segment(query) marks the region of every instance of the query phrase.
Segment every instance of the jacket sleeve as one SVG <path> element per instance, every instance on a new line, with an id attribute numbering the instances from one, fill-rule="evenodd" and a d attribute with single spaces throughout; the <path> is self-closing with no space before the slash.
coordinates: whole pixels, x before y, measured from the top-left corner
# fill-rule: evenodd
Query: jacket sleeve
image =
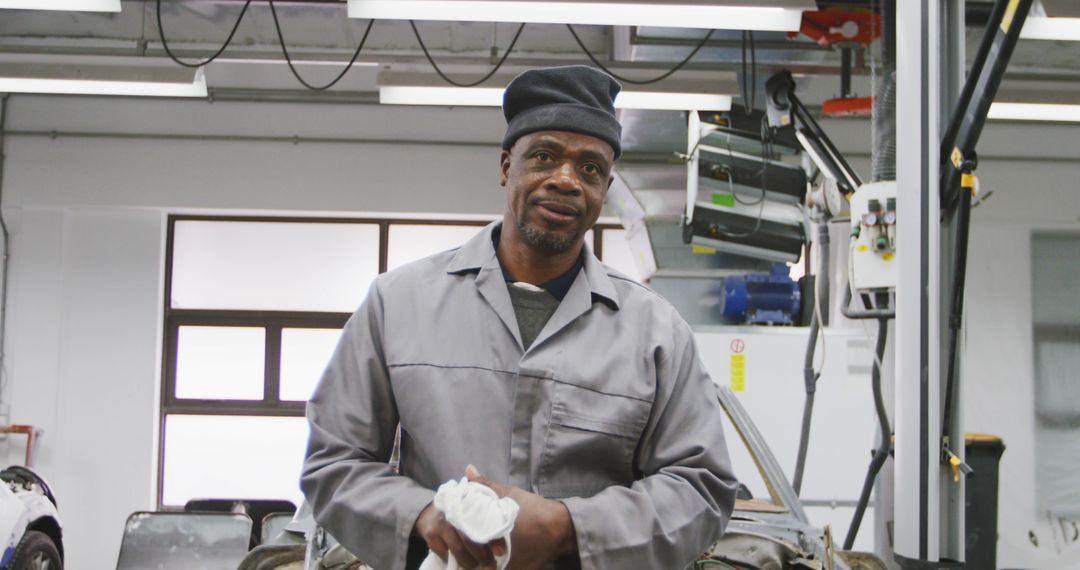
<path id="1" fill-rule="evenodd" d="M 682 568 L 706 550 L 710 544 L 719 538 L 732 514 L 737 486 L 731 467 L 722 430 L 722 414 L 712 382 L 698 358 L 691 331 L 684 321 L 676 317 L 673 348 L 657 367 L 657 390 L 652 414 L 639 444 L 636 465 L 643 477 L 628 487 L 611 487 L 591 497 L 563 499 L 574 522 L 582 570 L 600 570 L 627 568 Z"/>
<path id="2" fill-rule="evenodd" d="M 382 336 L 384 317 L 382 298 L 376 280 L 363 304 L 348 322 L 333 356 L 307 407 L 310 437 L 300 485 L 313 510 L 315 520 L 353 554 L 379 570 L 400 570 L 405 568 L 408 543 L 416 518 L 426 505 L 432 501 L 434 492 L 395 472 L 388 463 L 393 449 L 398 417 L 383 348 Z"/>

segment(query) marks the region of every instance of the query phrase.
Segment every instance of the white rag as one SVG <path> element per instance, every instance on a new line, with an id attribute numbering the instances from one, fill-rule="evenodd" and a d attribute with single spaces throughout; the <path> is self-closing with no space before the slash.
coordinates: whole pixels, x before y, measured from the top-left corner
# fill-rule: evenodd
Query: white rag
<path id="1" fill-rule="evenodd" d="M 451 480 L 440 486 L 434 498 L 433 504 L 444 516 L 449 523 L 475 543 L 484 545 L 501 538 L 505 541 L 506 549 L 503 556 L 496 557 L 497 569 L 504 570 L 509 561 L 511 552 L 510 534 L 519 511 L 518 503 L 509 498 L 501 498 L 489 487 L 463 478 L 459 481 Z M 459 566 L 452 554 L 448 554 L 448 560 L 445 564 L 433 551 L 429 553 L 419 570 L 458 570 Z"/>

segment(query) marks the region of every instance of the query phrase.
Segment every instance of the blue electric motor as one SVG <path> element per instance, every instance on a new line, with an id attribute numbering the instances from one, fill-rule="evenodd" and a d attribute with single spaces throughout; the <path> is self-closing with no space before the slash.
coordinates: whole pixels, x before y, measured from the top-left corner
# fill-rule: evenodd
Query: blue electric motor
<path id="1" fill-rule="evenodd" d="M 775 264 L 770 274 L 749 274 L 724 278 L 720 301 L 716 308 L 726 321 L 738 324 L 773 324 L 792 325 L 798 321 L 801 308 L 801 293 L 799 284 L 790 278 L 788 267 L 784 264 Z"/>

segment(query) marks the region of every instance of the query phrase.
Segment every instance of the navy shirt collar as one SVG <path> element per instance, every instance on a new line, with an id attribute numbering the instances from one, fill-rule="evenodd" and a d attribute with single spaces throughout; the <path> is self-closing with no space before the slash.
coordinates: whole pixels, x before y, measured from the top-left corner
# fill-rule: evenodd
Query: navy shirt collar
<path id="1" fill-rule="evenodd" d="M 541 288 L 547 291 L 554 297 L 560 301 L 565 297 L 584 264 L 584 257 L 580 255 L 574 265 L 565 273 L 553 279 L 538 285 Z M 496 227 L 492 233 L 492 242 L 497 252 L 501 231 L 501 227 Z M 500 262 L 500 267 L 505 281 L 509 283 L 518 281 L 507 270 Z"/>

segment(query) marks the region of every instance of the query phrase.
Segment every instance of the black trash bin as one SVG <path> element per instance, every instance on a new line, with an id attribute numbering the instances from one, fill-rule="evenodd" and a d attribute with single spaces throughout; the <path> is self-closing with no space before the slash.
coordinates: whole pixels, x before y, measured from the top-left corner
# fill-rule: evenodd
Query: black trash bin
<path id="1" fill-rule="evenodd" d="M 967 478 L 965 498 L 966 556 L 966 568 L 996 570 L 996 554 L 998 523 L 999 463 L 1005 447 L 1001 439 L 995 436 L 980 434 L 967 434 L 965 443 L 966 463 L 975 471 Z"/>

